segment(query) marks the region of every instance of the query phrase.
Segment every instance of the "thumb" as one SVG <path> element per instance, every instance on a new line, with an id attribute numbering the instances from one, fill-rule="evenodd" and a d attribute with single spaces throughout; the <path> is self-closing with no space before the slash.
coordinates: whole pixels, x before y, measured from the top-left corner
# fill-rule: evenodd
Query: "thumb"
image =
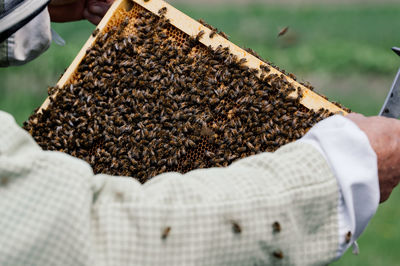
<path id="1" fill-rule="evenodd" d="M 107 12 L 112 3 L 107 2 L 93 1 L 88 1 L 87 5 L 87 9 L 89 13 L 96 16 L 103 17 Z"/>

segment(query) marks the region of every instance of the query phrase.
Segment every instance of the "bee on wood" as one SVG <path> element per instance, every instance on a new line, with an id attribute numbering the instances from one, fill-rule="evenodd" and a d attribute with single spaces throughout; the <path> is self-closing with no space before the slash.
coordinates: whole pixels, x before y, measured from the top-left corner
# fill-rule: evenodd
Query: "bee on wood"
<path id="1" fill-rule="evenodd" d="M 99 29 L 97 28 L 93 31 L 92 36 L 95 37 L 96 37 L 99 32 Z"/>
<path id="2" fill-rule="evenodd" d="M 213 152 L 209 151 L 205 151 L 204 154 L 207 158 L 213 158 L 215 155 Z"/>
<path id="3" fill-rule="evenodd" d="M 167 12 L 167 9 L 168 8 L 165 7 L 161 8 L 158 12 L 158 13 L 160 16 L 164 16 Z"/>
<path id="4" fill-rule="evenodd" d="M 270 70 L 268 66 L 263 64 L 263 65 L 260 66 L 261 70 L 262 70 L 268 73 L 269 71 L 270 73 Z"/>
<path id="5" fill-rule="evenodd" d="M 200 32 L 196 35 L 195 40 L 198 41 L 203 37 L 205 32 L 203 31 L 205 30 L 200 30 L 202 31 L 198 31 Z"/>
<path id="6" fill-rule="evenodd" d="M 245 64 L 247 61 L 247 59 L 245 58 L 241 58 L 238 63 L 240 65 Z"/>

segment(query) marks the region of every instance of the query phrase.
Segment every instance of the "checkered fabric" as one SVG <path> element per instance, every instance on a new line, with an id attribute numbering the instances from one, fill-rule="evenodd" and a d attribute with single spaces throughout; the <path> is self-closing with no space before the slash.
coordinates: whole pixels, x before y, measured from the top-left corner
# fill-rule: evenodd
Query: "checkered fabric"
<path id="1" fill-rule="evenodd" d="M 132 178 L 101 175 L 95 176 L 88 164 L 83 161 L 59 152 L 42 151 L 28 134 L 17 126 L 10 115 L 0 112 L 0 265 L 224 265 L 323 265 L 335 258 L 338 247 L 338 190 L 336 180 L 322 156 L 310 144 L 296 143 L 286 145 L 274 153 L 265 153 L 240 160 L 228 167 L 195 170 L 186 174 L 170 173 L 163 174 L 142 185 Z"/>

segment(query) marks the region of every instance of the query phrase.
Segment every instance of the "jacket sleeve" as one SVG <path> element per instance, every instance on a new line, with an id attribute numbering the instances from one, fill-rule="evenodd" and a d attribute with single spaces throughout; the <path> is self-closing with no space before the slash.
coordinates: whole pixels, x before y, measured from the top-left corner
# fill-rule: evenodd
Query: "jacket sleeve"
<path id="1" fill-rule="evenodd" d="M 28 134 L 17 126 L 11 116 L 0 112 L 0 247 L 0 265 L 7 265 L 181 265 L 268 265 L 276 263 L 284 265 L 317 265 L 326 264 L 335 259 L 339 243 L 338 230 L 338 187 L 335 177 L 321 154 L 310 144 L 296 142 L 285 146 L 274 153 L 265 153 L 239 160 L 226 168 L 215 168 L 194 170 L 186 174 L 168 173 L 156 177 L 143 185 L 131 178 L 94 175 L 90 167 L 85 162 L 62 153 L 42 151 Z"/>
<path id="2" fill-rule="evenodd" d="M 339 197 L 340 197 L 338 210 L 339 234 L 339 246 L 337 258 L 341 257 L 346 250 L 353 245 L 353 253 L 358 254 L 358 246 L 356 241 L 362 233 L 377 210 L 379 203 L 380 194 L 378 172 L 377 157 L 369 142 L 367 135 L 351 120 L 339 115 L 335 115 L 320 122 L 308 131 L 307 133 L 299 142 L 307 143 L 313 145 L 325 158 L 333 171 L 339 186 Z"/>

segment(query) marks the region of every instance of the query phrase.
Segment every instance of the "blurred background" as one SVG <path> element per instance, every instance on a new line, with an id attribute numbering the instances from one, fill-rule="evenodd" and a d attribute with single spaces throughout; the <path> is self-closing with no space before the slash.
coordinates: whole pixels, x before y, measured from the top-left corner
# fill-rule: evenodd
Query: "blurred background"
<path id="1" fill-rule="evenodd" d="M 169 2 L 195 19 L 203 18 L 205 21 L 223 31 L 229 36 L 231 41 L 240 46 L 252 48 L 264 58 L 282 68 L 295 74 L 300 81 L 308 81 L 314 86 L 316 91 L 328 96 L 330 100 L 339 102 L 355 111 L 368 115 L 374 115 L 378 113 L 400 64 L 400 58 L 391 51 L 391 46 L 400 46 L 400 2 L 393 0 L 335 0 L 328 1 L 306 0 L 171 0 Z M 25 66 L 0 69 L 0 109 L 13 114 L 20 125 L 43 102 L 47 95 L 47 87 L 55 85 L 60 76 L 69 65 L 95 27 L 87 22 L 75 22 L 63 24 L 53 24 L 53 28 L 68 42 L 64 48 L 53 44 L 51 48 L 39 58 Z M 387 202 L 381 206 L 366 231 L 359 240 L 360 254 L 354 257 L 349 250 L 345 256 L 333 265 L 398 265 L 400 258 L 399 246 L 400 242 L 400 209 L 396 203 L 400 201 L 400 192 L 398 188 Z M 284 27 L 289 27 L 287 33 L 278 38 L 278 34 Z"/>

